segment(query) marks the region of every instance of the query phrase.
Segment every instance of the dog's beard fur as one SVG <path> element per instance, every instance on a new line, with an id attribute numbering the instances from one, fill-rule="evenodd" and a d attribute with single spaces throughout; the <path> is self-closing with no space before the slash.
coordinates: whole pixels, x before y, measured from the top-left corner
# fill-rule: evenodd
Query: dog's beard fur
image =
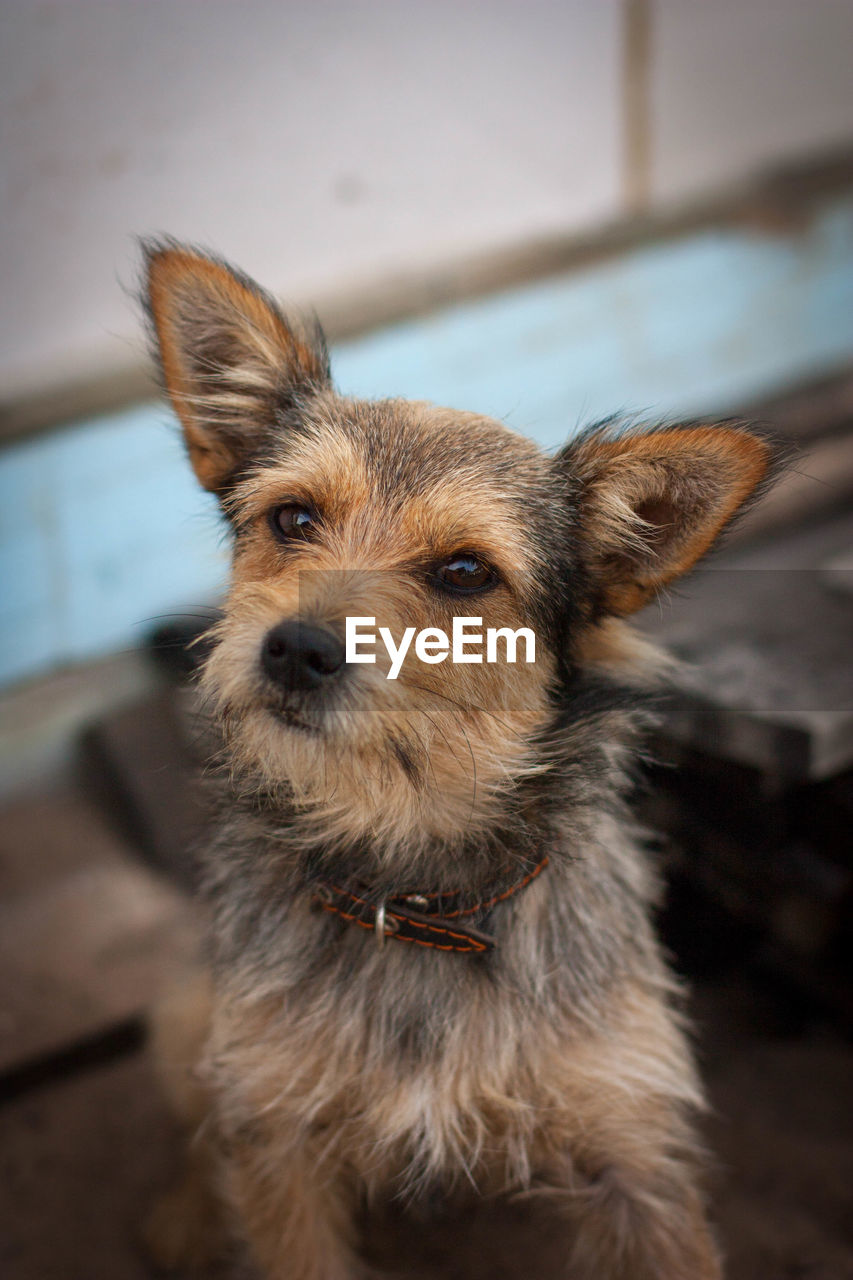
<path id="1" fill-rule="evenodd" d="M 411 670 L 393 682 L 386 679 L 381 666 L 365 668 L 325 706 L 294 710 L 260 687 L 253 669 L 262 634 L 247 625 L 244 613 L 236 626 L 222 625 L 221 637 L 206 664 L 201 688 L 221 722 L 224 739 L 223 761 L 237 790 L 262 793 L 290 811 L 305 843 L 325 845 L 330 852 L 367 839 L 384 849 L 388 861 L 442 838 L 451 844 L 494 823 L 501 811 L 503 797 L 523 780 L 550 767 L 532 745 L 549 718 L 544 692 L 520 705 L 513 697 L 491 707 L 465 705 L 446 693 L 432 673 Z"/>

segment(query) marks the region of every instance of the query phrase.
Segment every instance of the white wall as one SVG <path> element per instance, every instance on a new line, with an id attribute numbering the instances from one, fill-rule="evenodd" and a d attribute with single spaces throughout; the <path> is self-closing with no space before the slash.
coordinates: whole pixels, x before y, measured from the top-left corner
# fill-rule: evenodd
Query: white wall
<path id="1" fill-rule="evenodd" d="M 583 229 L 622 215 L 622 0 L 112 0 L 5 0 L 0 9 L 0 276 L 3 282 L 0 328 L 0 397 L 67 376 L 98 372 L 133 359 L 140 348 L 136 312 L 120 285 L 134 282 L 134 233 L 163 230 L 216 247 L 279 292 L 302 301 L 395 272 L 551 232 Z M 649 0 L 652 29 L 650 57 L 651 193 L 657 203 L 694 196 L 765 164 L 853 137 L 853 0 Z"/>
<path id="2" fill-rule="evenodd" d="M 5 0 L 0 13 L 0 115 L 5 135 L 0 257 L 5 305 L 0 342 L 0 385 L 25 380 L 44 362 L 73 368 L 123 356 L 137 321 L 116 280 L 133 281 L 133 233 L 163 230 L 216 247 L 280 292 L 303 298 L 409 266 L 516 240 L 538 232 L 588 224 L 613 213 L 619 190 L 618 0 L 480 0 L 249 0 L 245 4 L 215 0 Z"/>
<path id="3" fill-rule="evenodd" d="M 653 137 L 652 190 L 658 202 L 693 195 L 791 157 L 853 143 L 853 0 L 654 0 L 651 86 Z"/>

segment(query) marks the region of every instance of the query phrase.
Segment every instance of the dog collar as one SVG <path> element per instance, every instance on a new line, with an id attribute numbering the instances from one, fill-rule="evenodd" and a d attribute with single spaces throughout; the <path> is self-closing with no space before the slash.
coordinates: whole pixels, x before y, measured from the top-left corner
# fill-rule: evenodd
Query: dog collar
<path id="1" fill-rule="evenodd" d="M 500 889 L 494 889 L 473 905 L 462 906 L 463 890 L 454 890 L 438 893 L 410 891 L 377 899 L 367 886 L 346 887 L 330 881 L 320 881 L 315 888 L 314 901 L 322 909 L 347 921 L 374 932 L 379 946 L 383 948 L 386 938 L 444 951 L 476 953 L 490 952 L 497 945 L 494 937 L 467 922 L 468 918 L 487 912 L 499 903 L 512 897 L 536 879 L 547 866 L 549 859 L 545 856 L 519 880 Z"/>

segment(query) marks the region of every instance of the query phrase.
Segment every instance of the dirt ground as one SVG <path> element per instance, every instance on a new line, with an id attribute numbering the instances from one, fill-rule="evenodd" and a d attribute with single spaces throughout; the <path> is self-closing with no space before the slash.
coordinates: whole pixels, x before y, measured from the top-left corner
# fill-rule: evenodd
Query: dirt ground
<path id="1" fill-rule="evenodd" d="M 177 1159 L 176 1136 L 158 1094 L 150 1063 L 135 1031 L 141 1011 L 195 936 L 195 927 L 180 896 L 138 864 L 86 802 L 74 794 L 20 801 L 0 815 L 0 964 L 0 1274 L 7 1280 L 147 1280 L 152 1275 L 136 1245 L 138 1225 L 152 1194 L 167 1181 Z M 783 1029 L 767 997 L 733 975 L 696 986 L 693 1007 L 712 1108 L 706 1131 L 716 1159 L 715 1215 L 728 1258 L 728 1280 L 853 1280 L 853 1047 L 825 1025 Z M 431 1274 L 472 1278 L 479 1273 L 459 1240 L 450 1261 Z M 501 1275 L 524 1277 L 529 1273 L 509 1245 Z M 92 903 L 92 912 L 71 911 L 75 889 Z"/>

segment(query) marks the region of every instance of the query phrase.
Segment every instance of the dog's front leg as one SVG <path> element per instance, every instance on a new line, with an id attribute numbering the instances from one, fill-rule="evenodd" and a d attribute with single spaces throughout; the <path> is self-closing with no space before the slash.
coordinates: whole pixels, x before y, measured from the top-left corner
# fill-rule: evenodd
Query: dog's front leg
<path id="1" fill-rule="evenodd" d="M 566 1274 L 573 1280 L 722 1280 L 720 1258 L 690 1171 L 685 1168 L 683 1181 L 662 1182 L 639 1179 L 634 1172 L 610 1166 L 582 1190 L 569 1196 L 569 1212 L 573 1221 L 571 1263 Z"/>
<path id="2" fill-rule="evenodd" d="M 234 1208 L 251 1254 L 265 1280 L 361 1280 L 365 1273 L 354 1252 L 353 1193 L 343 1176 L 330 1171 L 319 1173 L 314 1153 L 307 1151 L 295 1158 L 292 1151 L 280 1165 L 271 1147 L 233 1147 L 230 1153 L 228 1175 L 229 1198 Z"/>

